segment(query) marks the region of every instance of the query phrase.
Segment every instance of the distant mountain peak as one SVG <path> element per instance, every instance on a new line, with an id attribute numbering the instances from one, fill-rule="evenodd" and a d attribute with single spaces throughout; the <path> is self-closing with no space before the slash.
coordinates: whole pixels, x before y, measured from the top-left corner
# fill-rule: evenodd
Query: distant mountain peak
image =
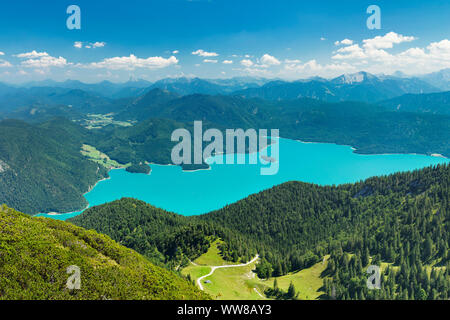
<path id="1" fill-rule="evenodd" d="M 370 79 L 377 79 L 377 77 L 376 76 L 364 71 L 361 71 L 356 73 L 350 74 L 344 74 L 332 80 L 333 83 L 349 84 L 360 83 Z"/>

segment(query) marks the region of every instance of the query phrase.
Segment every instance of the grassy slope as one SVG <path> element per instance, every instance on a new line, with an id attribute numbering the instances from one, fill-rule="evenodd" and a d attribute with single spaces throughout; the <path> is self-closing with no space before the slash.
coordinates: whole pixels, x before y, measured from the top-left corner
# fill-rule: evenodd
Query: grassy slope
<path id="1" fill-rule="evenodd" d="M 320 289 L 323 285 L 323 279 L 321 276 L 322 272 L 326 269 L 327 265 L 326 260 L 324 265 L 323 261 L 316 264 L 309 268 L 293 273 L 280 277 L 276 277 L 278 283 L 278 287 L 283 290 L 287 291 L 291 282 L 293 283 L 297 292 L 299 292 L 299 300 L 310 300 L 317 299 L 323 292 L 320 291 Z M 273 287 L 273 283 L 275 278 L 271 278 L 266 280 L 260 280 L 261 283 L 269 287 Z M 325 257 L 328 259 L 328 256 Z"/>
<path id="2" fill-rule="evenodd" d="M 218 269 L 210 276 L 202 280 L 210 280 L 212 283 L 203 283 L 206 292 L 211 295 L 216 299 L 220 299 L 233 300 L 237 299 L 250 300 L 257 300 L 262 298 L 253 290 L 254 285 L 260 286 L 257 282 L 251 281 L 256 275 L 251 271 L 255 268 L 256 262 L 244 267 L 237 267 Z M 191 276 L 191 279 L 196 280 L 200 277 L 208 274 L 211 270 L 210 266 L 219 266 L 223 265 L 240 264 L 225 261 L 220 255 L 218 245 L 223 241 L 217 240 L 212 243 L 208 251 L 193 261 L 193 263 L 182 270 L 182 274 Z"/>
<path id="3" fill-rule="evenodd" d="M 0 206 L 0 299 L 140 299 L 209 299 L 207 295 L 173 273 L 153 265 L 144 257 L 132 250 L 119 245 L 108 237 L 64 222 L 42 218 L 33 218 L 3 206 Z M 68 276 L 65 269 L 72 265 L 78 266 L 81 271 L 81 289 L 69 291 L 66 287 Z"/>
<path id="4" fill-rule="evenodd" d="M 121 168 L 129 166 L 130 164 L 123 165 L 114 160 L 112 160 L 105 154 L 99 151 L 94 147 L 86 144 L 83 144 L 81 152 L 81 154 L 89 158 L 90 160 L 95 162 L 103 166 L 108 169 L 113 168 Z"/>
<path id="5" fill-rule="evenodd" d="M 224 242 L 219 239 L 211 243 L 211 245 L 207 252 L 196 259 L 194 262 L 199 265 L 212 266 L 228 265 L 233 264 L 239 264 L 239 262 L 234 263 L 229 261 L 225 261 L 220 254 L 220 251 L 218 247 L 221 243 L 223 243 Z"/>
<path id="6" fill-rule="evenodd" d="M 212 275 L 203 280 L 209 280 L 212 282 L 203 284 L 205 291 L 218 300 L 260 300 L 261 298 L 254 290 L 256 283 L 252 280 L 256 276 L 252 270 L 254 270 L 256 262 L 244 267 L 237 267 L 217 269 Z M 262 289 L 259 293 L 263 293 Z"/>
<path id="7" fill-rule="evenodd" d="M 253 289 L 255 288 L 264 296 L 264 290 L 268 287 L 272 287 L 274 278 L 267 279 L 259 279 L 253 271 L 257 263 L 253 263 L 248 266 L 216 269 L 212 275 L 202 280 L 210 280 L 212 283 L 203 283 L 205 291 L 215 299 L 234 300 L 240 299 L 245 300 L 259 300 L 264 299 Z M 311 300 L 316 299 L 323 293 L 319 291 L 323 284 L 323 278 L 320 276 L 327 266 L 321 262 L 309 268 L 277 278 L 279 288 L 287 291 L 289 286 L 292 281 L 297 291 L 300 292 L 299 298 L 303 300 Z M 233 264 L 226 261 L 221 257 L 217 245 L 222 241 L 216 240 L 211 246 L 207 253 L 202 255 L 194 261 L 195 265 L 191 264 L 182 270 L 182 274 L 189 275 L 195 281 L 200 277 L 209 273 L 211 268 L 207 266 L 215 266 Z"/>
<path id="8" fill-rule="evenodd" d="M 212 270 L 209 266 L 217 266 L 229 264 L 233 264 L 231 262 L 227 262 L 221 257 L 218 245 L 223 241 L 219 240 L 215 240 L 217 241 L 212 242 L 210 247 L 207 252 L 203 254 L 182 270 L 182 274 L 186 276 L 189 274 L 193 280 L 197 280 L 198 278 L 207 274 Z"/>

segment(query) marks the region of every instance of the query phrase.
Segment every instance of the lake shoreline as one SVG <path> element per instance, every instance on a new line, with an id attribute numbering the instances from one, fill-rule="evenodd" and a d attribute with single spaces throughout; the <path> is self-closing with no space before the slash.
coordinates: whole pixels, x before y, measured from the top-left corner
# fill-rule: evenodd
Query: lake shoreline
<path id="1" fill-rule="evenodd" d="M 329 144 L 339 146 L 345 146 L 351 148 L 354 153 L 360 155 L 368 155 L 366 156 L 379 155 L 381 156 L 386 155 L 418 155 L 436 157 L 446 159 L 450 159 L 450 158 L 438 153 L 425 154 L 423 153 L 374 153 L 360 152 L 356 147 L 349 145 L 340 144 L 332 142 L 314 142 L 304 141 L 299 139 L 295 139 L 281 138 L 282 139 L 286 139 L 296 141 L 301 143 L 310 144 Z"/>
<path id="2" fill-rule="evenodd" d="M 317 145 L 331 145 L 339 147 L 345 147 L 350 149 L 352 154 L 360 156 L 368 156 L 368 158 L 374 156 L 374 157 L 379 156 L 419 156 L 417 155 L 428 157 L 433 157 L 434 159 L 438 158 L 447 160 L 448 158 L 444 157 L 439 154 L 428 155 L 422 154 L 414 154 L 396 153 L 388 154 L 390 153 L 384 154 L 371 154 L 359 153 L 357 149 L 352 146 L 346 145 L 340 145 L 335 143 L 323 142 L 313 142 L 283 138 L 279 138 L 279 142 L 285 140 L 285 143 L 296 143 L 300 142 L 300 144 Z M 90 204 L 88 200 L 88 205 L 83 209 L 71 212 L 63 213 L 52 212 L 50 213 L 41 213 L 37 215 L 43 215 L 48 216 L 52 218 L 64 217 L 64 215 L 68 215 L 80 212 L 82 212 L 91 207 L 91 202 Z M 156 198 L 157 202 L 145 200 L 144 199 L 149 196 L 145 195 L 142 197 L 142 192 L 139 197 L 139 193 L 140 192 L 136 193 L 136 198 L 141 198 L 141 200 L 145 201 L 149 203 L 158 207 L 162 207 L 165 210 L 175 212 L 179 211 L 171 209 L 171 206 L 166 207 L 160 204 L 159 198 Z M 308 183 L 313 183 L 321 185 L 328 184 L 323 182 L 323 180 L 318 182 L 314 181 L 314 178 L 310 180 L 310 177 L 306 179 L 302 178 L 302 176 L 297 176 L 296 178 L 287 180 L 277 181 L 274 185 L 283 183 L 291 180 L 302 181 Z M 186 173 L 190 172 L 193 173 L 200 171 L 211 171 L 213 163 L 209 164 L 208 168 L 203 168 L 191 170 L 181 170 L 181 172 Z M 93 185 L 89 187 L 89 190 L 82 195 L 84 196 L 91 191 L 96 187 L 97 187 L 99 183 L 105 180 L 110 180 L 111 176 L 102 179 L 98 181 Z M 181 167 L 173 164 L 167 164 L 147 163 L 154 166 L 154 168 L 159 166 L 164 167 Z M 241 199 L 245 198 L 245 196 L 242 198 L 234 198 L 228 201 L 228 198 L 226 203 L 232 203 Z M 124 166 L 119 168 L 112 168 L 107 172 L 109 173 L 113 170 L 125 170 Z M 372 176 L 386 175 L 394 172 L 375 174 Z M 264 186 L 264 188 L 255 192 L 259 192 L 268 188 L 271 188 L 271 186 Z M 294 157 L 295 153 L 295 149 L 293 145 L 289 147 L 294 149 L 291 149 Z M 195 180 L 198 180 L 198 176 L 194 176 L 193 184 L 195 185 Z M 124 193 L 124 197 L 134 197 L 133 195 L 125 194 Z M 340 182 L 336 184 L 344 184 L 352 182 Z M 182 180 L 187 178 L 177 177 L 179 176 L 175 177 L 176 180 L 180 178 Z M 368 170 L 369 177 L 371 177 L 370 175 L 373 170 Z M 406 171 L 414 170 L 417 168 L 409 169 L 409 167 Z M 403 171 L 400 167 L 396 172 Z M 162 193 L 159 197 L 166 198 Z M 198 213 L 203 213 L 201 209 L 199 209 Z M 305 152 L 309 152 L 310 155 L 312 151 L 303 151 Z M 207 190 L 206 192 L 201 193 L 204 194 L 208 194 Z M 308 164 L 308 160 L 306 160 L 306 165 Z M 153 184 L 150 182 L 149 187 Z M 315 176 L 313 173 L 311 177 Z M 179 213 L 183 216 L 185 214 Z M 432 164 L 434 161 L 429 162 Z M 333 182 L 329 185 L 336 183 Z M 128 174 L 132 174 L 129 171 Z M 162 179 L 159 176 L 158 179 Z M 152 200 L 155 200 L 154 196 Z M 216 208 L 211 210 L 217 210 Z M 423 158 L 421 161 L 424 162 Z M 310 150 L 309 148 L 305 150 Z M 312 153 L 314 156 L 314 151 Z M 312 148 L 314 149 L 310 149 L 313 150 L 316 148 Z M 226 196 L 223 198 L 226 199 Z M 149 176 L 149 174 L 145 176 Z M 285 177 L 279 178 L 281 179 Z M 109 200 L 106 202 L 110 202 Z M 245 154 L 248 155 L 249 153 Z M 219 166 L 218 164 L 215 165 Z M 266 147 L 269 148 L 269 146 Z M 361 178 L 366 179 L 367 178 Z M 259 182 L 256 183 L 259 184 Z M 366 161 L 368 160 L 363 160 Z M 427 166 L 429 165 L 424 165 Z M 332 173 L 327 173 L 330 174 Z M 251 194 L 253 193 L 248 193 Z M 117 198 L 117 193 L 116 196 Z M 223 201 L 218 201 L 221 202 Z M 186 214 L 189 215 L 191 214 Z"/>

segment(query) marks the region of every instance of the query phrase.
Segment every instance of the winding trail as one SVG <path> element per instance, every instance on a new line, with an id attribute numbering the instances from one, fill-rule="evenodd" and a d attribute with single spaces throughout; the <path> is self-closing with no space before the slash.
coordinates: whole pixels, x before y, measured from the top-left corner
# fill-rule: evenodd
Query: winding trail
<path id="1" fill-rule="evenodd" d="M 267 298 L 263 296 L 257 289 L 258 288 L 253 288 L 254 290 L 261 298 L 265 299 Z"/>
<path id="2" fill-rule="evenodd" d="M 215 266 L 209 266 L 211 267 L 211 271 L 208 274 L 201 277 L 197 279 L 197 284 L 201 290 L 205 290 L 204 289 L 201 282 L 203 279 L 208 277 L 212 275 L 216 269 L 223 268 L 239 267 L 243 267 L 248 265 L 256 261 L 259 257 L 259 255 L 256 255 L 253 259 L 248 262 L 244 264 L 229 265 Z"/>

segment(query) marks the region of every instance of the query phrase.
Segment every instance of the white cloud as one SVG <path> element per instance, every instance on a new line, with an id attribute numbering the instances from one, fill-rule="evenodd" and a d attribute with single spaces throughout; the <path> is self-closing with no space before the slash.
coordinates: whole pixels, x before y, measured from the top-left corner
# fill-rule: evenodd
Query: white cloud
<path id="1" fill-rule="evenodd" d="M 398 34 L 394 32 L 390 32 L 383 36 L 376 36 L 375 38 L 362 40 L 364 44 L 363 46 L 364 48 L 369 49 L 385 49 L 392 48 L 394 44 L 399 44 L 403 42 L 410 42 L 416 39 L 415 37 L 411 36 L 405 36 Z"/>
<path id="2" fill-rule="evenodd" d="M 0 66 L 1 68 L 8 67 L 12 67 L 11 63 L 5 60 L 0 60 Z"/>
<path id="3" fill-rule="evenodd" d="M 93 43 L 89 43 L 84 46 L 84 48 L 90 49 L 93 48 L 101 48 L 106 46 L 106 42 L 95 42 Z M 79 41 L 75 41 L 77 42 L 74 42 L 74 47 L 77 48 L 82 48 L 83 46 L 83 42 Z"/>
<path id="4" fill-rule="evenodd" d="M 172 51 L 172 54 L 178 54 L 179 52 L 179 50 L 176 50 Z"/>
<path id="5" fill-rule="evenodd" d="M 283 76 L 291 78 L 302 78 L 321 75 L 319 76 L 333 77 L 341 74 L 347 72 L 353 72 L 357 71 L 357 68 L 347 63 L 329 64 L 322 65 L 314 59 L 312 59 L 303 64 L 288 64 L 280 71 L 279 76 Z"/>
<path id="6" fill-rule="evenodd" d="M 281 64 L 279 60 L 272 56 L 268 54 L 264 54 L 261 58 L 261 62 L 265 65 L 271 66 L 272 65 L 279 65 Z"/>
<path id="7" fill-rule="evenodd" d="M 191 53 L 194 55 L 197 55 L 203 57 L 215 57 L 219 55 L 220 54 L 218 54 L 214 52 L 207 52 L 201 49 L 198 50 Z"/>
<path id="8" fill-rule="evenodd" d="M 16 57 L 23 59 L 28 59 L 22 61 L 21 64 L 23 67 L 30 68 L 41 68 L 58 67 L 62 67 L 70 65 L 65 58 L 61 57 L 54 57 L 50 56 L 47 52 L 36 52 L 34 49 L 32 52 L 17 54 Z"/>
<path id="9" fill-rule="evenodd" d="M 226 64 L 231 64 L 234 62 L 231 60 L 225 60 L 221 63 Z"/>
<path id="10" fill-rule="evenodd" d="M 0 56 L 4 56 L 6 54 L 4 52 L 0 52 Z"/>
<path id="11" fill-rule="evenodd" d="M 320 40 L 323 41 L 328 40 L 324 37 L 321 37 Z"/>
<path id="12" fill-rule="evenodd" d="M 204 59 L 203 62 L 206 63 L 217 63 L 218 61 L 219 60 L 209 59 Z"/>
<path id="13" fill-rule="evenodd" d="M 106 43 L 104 42 L 96 42 L 92 44 L 93 49 L 94 48 L 98 48 L 105 47 Z"/>
<path id="14" fill-rule="evenodd" d="M 40 69 L 36 69 L 33 71 L 36 71 L 34 72 L 42 75 L 46 74 L 46 72 L 44 70 Z"/>
<path id="15" fill-rule="evenodd" d="M 348 64 L 373 73 L 383 73 L 390 74 L 394 71 L 398 70 L 408 74 L 422 74 L 431 72 L 450 67 L 450 41 L 446 39 L 436 42 L 431 43 L 424 48 L 414 47 L 405 50 L 395 54 L 388 52 L 394 45 L 415 40 L 415 36 L 406 36 L 398 34 L 394 32 L 389 32 L 383 36 L 379 36 L 369 39 L 362 40 L 362 47 L 358 44 L 349 45 L 336 51 L 332 57 L 333 60 L 337 60 L 346 61 Z"/>
<path id="16" fill-rule="evenodd" d="M 358 58 L 363 59 L 367 57 L 365 52 L 364 51 L 358 44 L 354 44 L 346 47 L 341 48 L 336 51 L 337 53 L 336 55 L 332 56 L 332 59 L 342 60 L 347 59 L 354 59 Z"/>
<path id="17" fill-rule="evenodd" d="M 427 48 L 429 51 L 429 55 L 435 59 L 450 60 L 450 41 L 447 39 L 445 39 L 439 42 L 434 42 L 430 44 Z"/>
<path id="18" fill-rule="evenodd" d="M 133 70 L 137 68 L 154 69 L 159 69 L 178 64 L 178 60 L 174 55 L 169 58 L 157 57 L 139 58 L 132 54 L 128 57 L 119 57 L 107 58 L 100 62 L 92 63 L 86 66 L 92 68 L 104 68 L 114 70 Z"/>
<path id="19" fill-rule="evenodd" d="M 241 63 L 240 61 L 241 65 L 242 65 L 246 67 L 250 67 L 254 65 L 254 64 L 251 60 L 247 59 L 243 59 L 242 61 L 241 59 Z"/>
<path id="20" fill-rule="evenodd" d="M 341 45 L 351 45 L 353 44 L 353 40 L 347 39 L 345 39 L 341 41 L 337 41 L 334 43 L 336 46 Z"/>
<path id="21" fill-rule="evenodd" d="M 412 36 L 404 36 L 394 32 L 390 32 L 382 36 L 378 36 L 368 39 L 364 39 L 362 48 L 357 44 L 353 44 L 352 40 L 345 39 L 339 42 L 339 44 L 345 44 L 349 46 L 338 49 L 332 59 L 341 60 L 366 59 L 371 59 L 377 61 L 391 61 L 395 58 L 383 49 L 390 49 L 396 44 L 413 41 L 416 38 Z"/>
<path id="22" fill-rule="evenodd" d="M 68 65 L 69 64 L 66 59 L 62 57 L 57 57 L 59 58 L 49 56 L 45 56 L 38 59 L 27 59 L 29 60 L 22 61 L 21 65 L 24 67 L 31 68 L 39 68 L 58 67 L 63 67 Z"/>
<path id="23" fill-rule="evenodd" d="M 290 60 L 292 59 L 286 59 L 285 58 L 284 63 L 291 64 L 296 64 L 301 63 L 301 60 L 295 59 Z"/>
<path id="24" fill-rule="evenodd" d="M 32 51 L 27 53 L 23 53 L 15 55 L 16 57 L 21 58 L 36 58 L 45 57 L 49 56 L 47 52 L 38 52 L 34 50 Z"/>

